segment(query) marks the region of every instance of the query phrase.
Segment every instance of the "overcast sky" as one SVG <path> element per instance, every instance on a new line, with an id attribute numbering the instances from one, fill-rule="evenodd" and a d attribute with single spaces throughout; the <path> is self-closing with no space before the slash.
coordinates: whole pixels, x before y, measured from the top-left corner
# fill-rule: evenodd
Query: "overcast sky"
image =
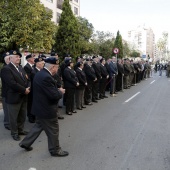
<path id="1" fill-rule="evenodd" d="M 144 25 L 153 29 L 154 32 L 156 37 L 156 40 L 161 37 L 163 31 L 165 31 L 169 32 L 169 38 L 170 36 L 170 0 L 103 0 L 105 1 L 97 0 L 80 0 L 80 15 L 85 18 L 89 20 L 89 22 L 93 24 L 95 30 L 104 31 L 108 31 L 113 33 L 116 35 L 117 31 L 119 30 L 124 39 L 126 39 L 128 30 L 134 29 L 139 25 Z"/>

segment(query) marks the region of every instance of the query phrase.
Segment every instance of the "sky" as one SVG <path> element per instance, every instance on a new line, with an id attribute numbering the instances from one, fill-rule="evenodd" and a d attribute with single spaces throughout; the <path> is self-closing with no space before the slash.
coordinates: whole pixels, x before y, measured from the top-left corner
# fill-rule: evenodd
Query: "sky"
<path id="1" fill-rule="evenodd" d="M 147 27 L 152 28 L 153 32 L 154 32 L 156 41 L 160 38 L 162 37 L 162 33 L 165 31 L 169 33 L 169 40 L 170 38 L 170 0 L 103 0 L 105 1 L 99 0 L 80 0 L 80 16 L 86 18 L 89 22 L 93 24 L 95 30 L 107 32 L 108 31 L 112 33 L 116 36 L 117 31 L 119 30 L 121 35 L 122 35 L 123 39 L 127 40 L 127 31 L 132 30 L 136 29 L 139 25 L 144 25 Z"/>

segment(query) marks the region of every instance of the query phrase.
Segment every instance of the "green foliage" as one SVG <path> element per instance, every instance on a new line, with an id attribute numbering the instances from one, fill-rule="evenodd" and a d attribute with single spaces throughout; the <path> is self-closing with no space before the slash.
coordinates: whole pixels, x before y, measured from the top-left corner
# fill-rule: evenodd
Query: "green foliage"
<path id="1" fill-rule="evenodd" d="M 94 33 L 93 36 L 93 37 L 90 44 L 91 48 L 89 52 L 92 54 L 96 55 L 100 55 L 106 58 L 107 58 L 111 57 L 112 53 L 113 46 L 114 42 L 114 37 L 112 33 L 108 32 L 104 33 L 106 32 L 100 31 L 96 31 L 95 35 Z"/>
<path id="2" fill-rule="evenodd" d="M 71 9 L 71 7 L 69 3 L 69 0 L 64 0 L 62 8 L 61 18 L 60 19 L 58 29 L 56 36 L 56 43 L 55 47 L 57 52 L 62 56 L 64 56 L 67 54 L 71 54 L 72 57 L 76 57 L 76 56 L 80 55 L 79 37 L 78 22 Z"/>
<path id="3" fill-rule="evenodd" d="M 130 58 L 131 57 L 137 58 L 135 57 L 140 57 L 140 53 L 137 51 L 133 50 L 130 54 Z"/>
<path id="4" fill-rule="evenodd" d="M 40 51 L 41 50 L 47 51 L 51 49 L 53 42 L 54 44 L 53 36 L 55 31 L 55 27 L 56 27 L 52 21 L 51 22 L 52 15 L 52 11 L 48 10 L 41 4 L 39 0 L 16 0 L 18 1 L 3 0 L 3 1 L 0 5 L 0 51 L 5 51 L 10 49 L 29 48 L 30 52 L 32 50 Z"/>
<path id="5" fill-rule="evenodd" d="M 79 33 L 79 42 L 81 54 L 85 54 L 85 53 L 87 54 L 90 49 L 90 42 L 89 42 L 92 37 L 93 31 L 94 29 L 92 24 L 88 22 L 89 21 L 85 18 L 80 17 L 76 18 L 78 19 Z"/>
<path id="6" fill-rule="evenodd" d="M 117 34 L 116 39 L 114 43 L 113 49 L 116 48 L 120 49 L 119 50 L 119 53 L 117 55 L 118 58 L 123 58 L 124 57 L 123 54 L 123 46 L 122 37 L 119 32 L 118 30 Z M 113 54 L 115 55 L 114 52 Z"/>

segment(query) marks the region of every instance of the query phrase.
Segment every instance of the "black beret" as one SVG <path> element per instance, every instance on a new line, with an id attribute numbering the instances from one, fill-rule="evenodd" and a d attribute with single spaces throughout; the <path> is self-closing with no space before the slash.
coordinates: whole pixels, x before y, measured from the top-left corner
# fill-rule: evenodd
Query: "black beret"
<path id="1" fill-rule="evenodd" d="M 36 55 L 30 54 L 26 56 L 26 60 L 35 56 Z"/>
<path id="2" fill-rule="evenodd" d="M 92 59 L 97 58 L 97 56 L 93 56 Z"/>
<path id="3" fill-rule="evenodd" d="M 19 55 L 21 59 L 22 55 L 22 54 L 16 50 L 10 50 L 9 53 L 9 55 Z"/>
<path id="4" fill-rule="evenodd" d="M 51 64 L 57 64 L 55 65 L 59 64 L 59 60 L 54 57 L 50 57 L 43 60 L 46 61 L 44 62 Z"/>
<path id="5" fill-rule="evenodd" d="M 79 67 L 83 65 L 83 62 L 77 62 L 77 67 Z"/>
<path id="6" fill-rule="evenodd" d="M 67 59 L 66 61 L 65 59 L 65 64 L 68 65 L 71 63 L 73 63 L 71 59 Z"/>
<path id="7" fill-rule="evenodd" d="M 103 59 L 100 59 L 101 64 L 105 59 L 106 58 L 101 58 Z"/>
<path id="8" fill-rule="evenodd" d="M 56 52 L 52 51 L 51 54 L 51 56 L 55 56 L 58 55 Z"/>
<path id="9" fill-rule="evenodd" d="M 39 62 L 44 61 L 44 59 L 40 57 L 39 58 L 35 58 L 34 61 L 35 63 Z"/>
<path id="10" fill-rule="evenodd" d="M 9 52 L 5 52 L 2 56 L 4 59 L 7 55 L 8 56 L 11 54 Z"/>
<path id="11" fill-rule="evenodd" d="M 46 59 L 47 57 L 43 54 L 41 54 L 37 57 L 40 58 Z"/>

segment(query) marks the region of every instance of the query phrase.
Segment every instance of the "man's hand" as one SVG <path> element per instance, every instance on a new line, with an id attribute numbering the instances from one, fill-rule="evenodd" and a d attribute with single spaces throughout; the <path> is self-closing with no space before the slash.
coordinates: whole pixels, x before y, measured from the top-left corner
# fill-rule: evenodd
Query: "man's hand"
<path id="1" fill-rule="evenodd" d="M 27 89 L 26 87 L 25 94 L 29 94 L 30 92 L 30 87 L 28 87 Z"/>
<path id="2" fill-rule="evenodd" d="M 63 95 L 65 93 L 65 89 L 63 89 L 62 87 L 57 89 L 59 89 L 59 92 L 60 90 Z"/>

